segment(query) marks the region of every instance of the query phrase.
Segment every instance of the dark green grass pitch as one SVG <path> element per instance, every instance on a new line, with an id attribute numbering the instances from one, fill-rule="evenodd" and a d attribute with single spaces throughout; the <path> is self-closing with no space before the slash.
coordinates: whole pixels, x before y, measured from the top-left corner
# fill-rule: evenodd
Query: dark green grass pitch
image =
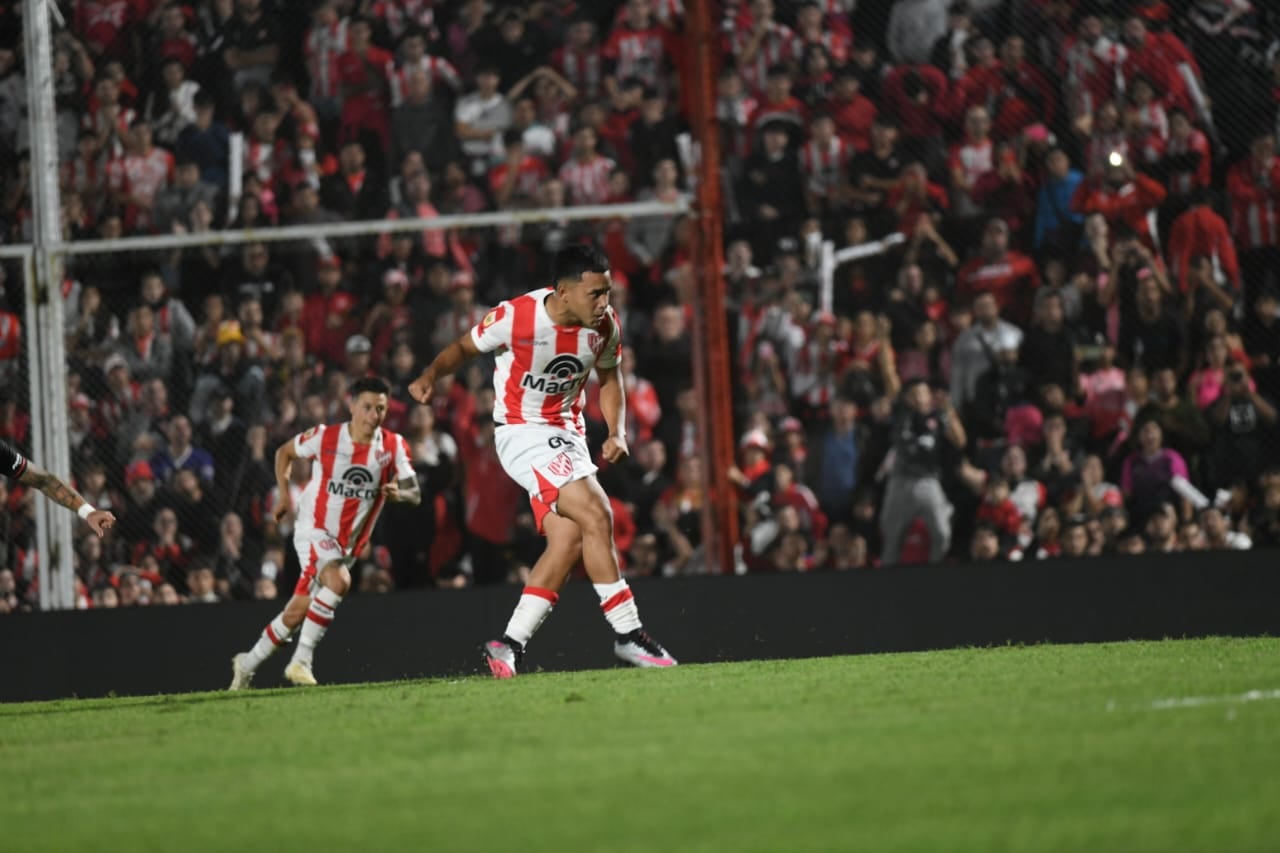
<path id="1" fill-rule="evenodd" d="M 11 851 L 480 851 L 984 851 L 1280 851 L 1280 640 L 1217 640 L 966 650 L 933 653 L 522 676 L 510 683 L 482 679 L 0 706 L 0 850 Z"/>

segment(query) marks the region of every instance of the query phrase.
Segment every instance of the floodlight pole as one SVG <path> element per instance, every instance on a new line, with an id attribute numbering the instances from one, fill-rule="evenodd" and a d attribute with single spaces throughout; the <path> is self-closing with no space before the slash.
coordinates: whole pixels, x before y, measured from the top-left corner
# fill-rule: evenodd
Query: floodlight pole
<path id="1" fill-rule="evenodd" d="M 30 132 L 30 172 L 33 225 L 34 264 L 28 264 L 26 285 L 27 351 L 31 381 L 32 447 L 37 463 L 65 481 L 71 478 L 67 420 L 65 348 L 63 330 L 62 262 L 53 249 L 61 242 L 61 207 L 58 180 L 58 148 L 51 41 L 50 8 L 49 0 L 26 0 L 24 17 L 25 53 Z M 75 606 L 76 594 L 72 543 L 74 518 L 67 512 L 45 507 L 37 511 L 37 548 L 42 609 L 67 609 Z"/>

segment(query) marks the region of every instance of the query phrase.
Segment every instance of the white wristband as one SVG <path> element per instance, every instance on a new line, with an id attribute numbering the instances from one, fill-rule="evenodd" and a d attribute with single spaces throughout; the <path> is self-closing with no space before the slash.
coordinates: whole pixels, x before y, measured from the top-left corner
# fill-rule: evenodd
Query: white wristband
<path id="1" fill-rule="evenodd" d="M 81 505 L 77 511 L 78 516 L 82 519 L 87 520 L 88 516 L 97 510 L 92 506 L 86 502 Z"/>

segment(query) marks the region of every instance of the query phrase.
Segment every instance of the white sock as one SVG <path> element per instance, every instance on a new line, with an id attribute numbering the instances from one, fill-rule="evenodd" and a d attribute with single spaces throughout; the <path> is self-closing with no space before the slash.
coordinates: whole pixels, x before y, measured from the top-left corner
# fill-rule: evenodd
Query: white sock
<path id="1" fill-rule="evenodd" d="M 300 631 L 298 646 L 293 657 L 294 662 L 311 663 L 315 647 L 323 637 L 332 622 L 336 608 L 343 598 L 326 587 L 323 587 L 313 598 Z"/>
<path id="2" fill-rule="evenodd" d="M 246 658 L 242 662 L 242 666 L 250 672 L 255 671 L 257 667 L 286 643 L 292 632 L 283 622 L 283 614 L 279 614 L 267 626 L 252 649 L 246 654 Z"/>
<path id="3" fill-rule="evenodd" d="M 593 584 L 594 588 L 600 599 L 603 612 L 610 625 L 617 634 L 627 634 L 642 627 L 632 592 L 624 578 L 612 584 Z"/>
<path id="4" fill-rule="evenodd" d="M 526 586 L 512 614 L 505 632 L 506 637 L 516 642 L 523 648 L 544 622 L 558 600 L 558 594 L 554 591 L 538 587 Z"/>

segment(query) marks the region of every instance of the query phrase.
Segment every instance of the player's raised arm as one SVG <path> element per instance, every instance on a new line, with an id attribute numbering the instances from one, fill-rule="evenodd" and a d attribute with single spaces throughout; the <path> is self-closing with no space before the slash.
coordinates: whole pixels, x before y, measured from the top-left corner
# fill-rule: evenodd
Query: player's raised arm
<path id="1" fill-rule="evenodd" d="M 511 345 L 513 311 L 509 303 L 504 302 L 489 312 L 479 324 L 444 348 L 409 387 L 410 392 L 414 399 L 423 404 L 430 402 L 436 380 L 453 374 L 467 362 L 483 353 L 494 351 Z"/>

